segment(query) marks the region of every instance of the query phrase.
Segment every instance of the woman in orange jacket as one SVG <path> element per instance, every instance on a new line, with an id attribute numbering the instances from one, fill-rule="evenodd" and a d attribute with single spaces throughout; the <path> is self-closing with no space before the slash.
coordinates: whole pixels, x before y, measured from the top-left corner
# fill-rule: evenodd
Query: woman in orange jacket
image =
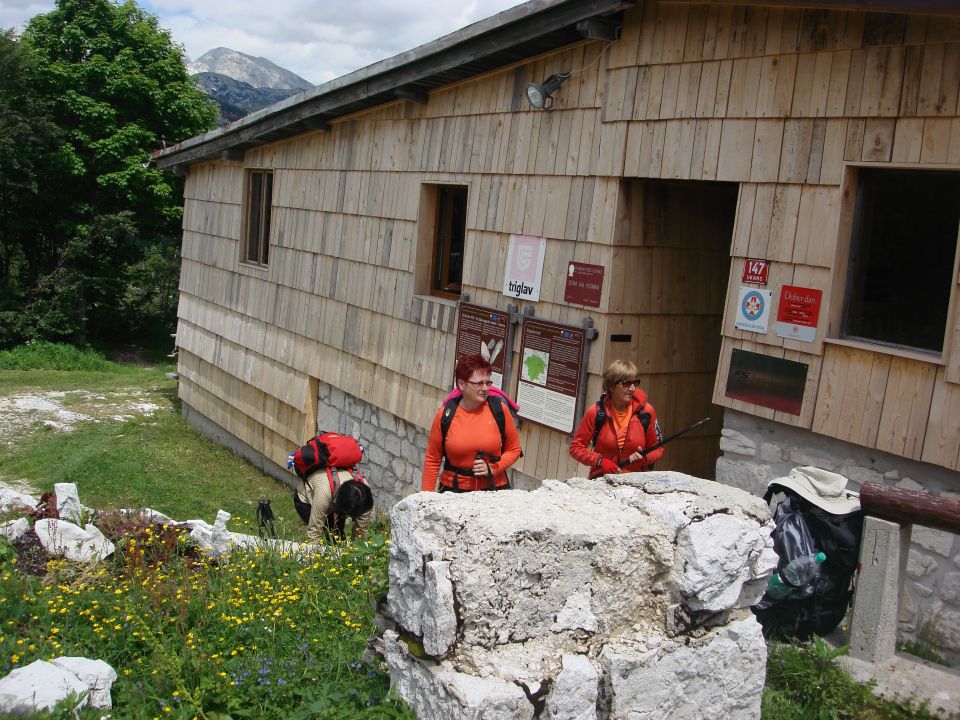
<path id="1" fill-rule="evenodd" d="M 590 467 L 590 478 L 608 474 L 649 470 L 664 454 L 663 446 L 647 454 L 644 450 L 663 440 L 654 408 L 647 400 L 647 395 L 637 380 L 638 368 L 629 361 L 617 360 L 610 364 L 603 374 L 604 393 L 598 403 L 590 406 L 585 412 L 569 448 L 570 455 L 579 462 Z M 602 412 L 597 408 L 602 405 Z"/>
<path id="2" fill-rule="evenodd" d="M 456 384 L 462 394 L 459 403 L 444 402 L 435 416 L 428 439 L 421 485 L 423 491 L 450 491 L 459 492 L 510 489 L 506 471 L 520 456 L 521 448 L 518 433 L 506 404 L 506 398 L 491 397 L 491 365 L 478 354 L 461 357 L 455 369 Z M 503 435 L 490 403 L 501 403 L 499 411 L 503 420 Z M 445 411 L 452 413 L 444 439 L 441 427 Z"/>

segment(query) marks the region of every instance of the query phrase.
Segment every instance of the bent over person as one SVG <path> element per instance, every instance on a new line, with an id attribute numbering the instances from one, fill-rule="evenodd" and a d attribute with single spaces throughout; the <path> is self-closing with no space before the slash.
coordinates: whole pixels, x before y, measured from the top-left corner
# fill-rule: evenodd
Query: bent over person
<path id="1" fill-rule="evenodd" d="M 491 365 L 478 354 L 461 357 L 455 369 L 456 384 L 463 395 L 448 400 L 439 409 L 432 424 L 428 441 L 420 489 L 427 491 L 448 491 L 459 492 L 510 489 L 506 471 L 522 454 L 517 430 L 506 404 L 506 398 L 491 394 Z"/>
<path id="2" fill-rule="evenodd" d="M 616 360 L 603 373 L 603 394 L 599 401 L 586 410 L 569 448 L 570 456 L 590 468 L 589 477 L 594 478 L 606 474 L 649 470 L 664 454 L 663 446 L 646 454 L 646 449 L 663 440 L 654 408 L 648 401 L 646 392 L 639 386 L 638 369 L 631 361 Z"/>
<path id="3" fill-rule="evenodd" d="M 336 537 L 342 540 L 345 536 L 345 524 L 348 517 L 353 519 L 351 539 L 359 539 L 366 535 L 373 509 L 374 502 L 371 489 L 365 482 L 355 479 L 349 470 L 331 470 L 329 474 L 325 468 L 320 468 L 301 481 L 295 495 L 295 508 L 306 526 L 307 537 L 314 542 Z"/>

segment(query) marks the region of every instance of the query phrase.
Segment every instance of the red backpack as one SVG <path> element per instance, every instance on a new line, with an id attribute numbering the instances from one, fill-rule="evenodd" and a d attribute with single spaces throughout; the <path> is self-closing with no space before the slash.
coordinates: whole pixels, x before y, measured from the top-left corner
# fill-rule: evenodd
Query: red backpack
<path id="1" fill-rule="evenodd" d="M 300 478 L 305 480 L 312 473 L 321 468 L 351 469 L 362 460 L 363 448 L 353 437 L 342 435 L 337 432 L 322 432 L 313 437 L 291 454 L 288 463 L 288 468 L 292 468 Z"/>

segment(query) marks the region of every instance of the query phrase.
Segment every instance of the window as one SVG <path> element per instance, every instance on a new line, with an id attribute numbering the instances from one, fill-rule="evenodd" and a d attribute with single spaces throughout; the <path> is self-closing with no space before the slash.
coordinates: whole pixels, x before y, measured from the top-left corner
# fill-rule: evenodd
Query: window
<path id="1" fill-rule="evenodd" d="M 435 241 L 434 276 L 432 291 L 443 296 L 458 297 L 461 291 L 466 220 L 467 188 L 458 186 L 437 186 L 437 211 Z"/>
<path id="2" fill-rule="evenodd" d="M 901 170 L 884 170 L 861 168 L 858 174 L 858 186 L 842 326 L 844 337 L 941 353 L 943 349 L 957 247 L 958 226 L 960 222 L 960 173 Z"/>
<path id="3" fill-rule="evenodd" d="M 266 266 L 268 264 L 272 200 L 273 172 L 264 170 L 248 170 L 246 200 L 244 262 Z"/>

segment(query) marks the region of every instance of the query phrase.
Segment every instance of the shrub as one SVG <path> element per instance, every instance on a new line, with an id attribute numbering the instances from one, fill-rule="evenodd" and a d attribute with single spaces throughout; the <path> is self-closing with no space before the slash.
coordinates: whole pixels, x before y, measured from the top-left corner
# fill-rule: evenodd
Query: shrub
<path id="1" fill-rule="evenodd" d="M 27 343 L 8 350 L 0 351 L 0 370 L 36 370 L 87 371 L 119 370 L 118 366 L 107 359 L 101 354 L 90 348 L 78 348 L 68 344 L 37 341 Z"/>

